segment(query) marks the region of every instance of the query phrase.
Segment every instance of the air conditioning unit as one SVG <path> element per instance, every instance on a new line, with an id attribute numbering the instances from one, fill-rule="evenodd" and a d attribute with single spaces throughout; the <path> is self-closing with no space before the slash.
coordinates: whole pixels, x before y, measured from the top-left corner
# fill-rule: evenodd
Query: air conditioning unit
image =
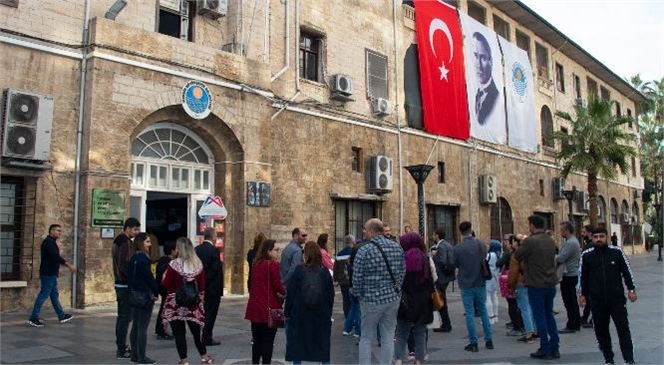
<path id="1" fill-rule="evenodd" d="M 577 198 L 577 208 L 579 211 L 586 212 L 589 210 L 589 196 L 587 192 L 583 191 L 577 191 L 576 200 Z"/>
<path id="2" fill-rule="evenodd" d="M 349 76 L 341 74 L 335 74 L 332 79 L 331 91 L 335 94 L 348 98 L 348 97 L 352 96 L 354 90 L 353 88 L 353 84 L 352 80 Z"/>
<path id="3" fill-rule="evenodd" d="M 221 17 L 226 15 L 228 6 L 228 0 L 199 0 L 198 3 L 198 14 L 203 15 L 213 19 L 217 19 Z"/>
<path id="4" fill-rule="evenodd" d="M 631 219 L 630 215 L 627 213 L 621 213 L 620 215 L 620 219 L 621 223 L 630 223 L 630 219 Z"/>
<path id="5" fill-rule="evenodd" d="M 479 177 L 480 197 L 480 204 L 492 204 L 497 203 L 498 194 L 497 193 L 497 181 L 495 176 L 491 175 L 482 175 Z"/>
<path id="6" fill-rule="evenodd" d="M 391 112 L 391 108 L 389 100 L 382 98 L 375 98 L 373 99 L 372 100 L 372 109 L 373 115 L 378 116 L 385 116 L 390 114 Z"/>
<path id="7" fill-rule="evenodd" d="M 558 177 L 552 179 L 552 195 L 554 200 L 558 200 L 563 199 L 565 198 L 563 192 L 564 188 L 564 184 L 562 178 Z"/>
<path id="8" fill-rule="evenodd" d="M 5 109 L 3 125 L 2 146 L 2 156 L 38 161 L 47 161 L 50 157 L 51 134 L 54 104 L 53 97 L 8 89 L 5 93 Z"/>
<path id="9" fill-rule="evenodd" d="M 382 193 L 391 192 L 393 189 L 393 160 L 385 156 L 377 155 L 371 157 L 370 161 L 369 176 L 369 193 Z"/>

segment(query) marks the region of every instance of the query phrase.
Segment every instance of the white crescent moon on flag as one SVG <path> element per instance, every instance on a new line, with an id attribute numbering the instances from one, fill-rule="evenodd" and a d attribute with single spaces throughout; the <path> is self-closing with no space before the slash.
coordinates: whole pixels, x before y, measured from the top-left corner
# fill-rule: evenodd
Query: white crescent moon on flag
<path id="1" fill-rule="evenodd" d="M 451 62 L 453 57 L 453 48 L 454 46 L 452 38 L 451 33 L 446 23 L 439 19 L 436 18 L 431 21 L 429 28 L 429 40 L 431 49 L 433 54 L 437 57 L 436 52 L 433 45 L 433 38 L 437 30 L 442 31 L 446 36 L 450 45 L 450 51 L 449 62 Z"/>

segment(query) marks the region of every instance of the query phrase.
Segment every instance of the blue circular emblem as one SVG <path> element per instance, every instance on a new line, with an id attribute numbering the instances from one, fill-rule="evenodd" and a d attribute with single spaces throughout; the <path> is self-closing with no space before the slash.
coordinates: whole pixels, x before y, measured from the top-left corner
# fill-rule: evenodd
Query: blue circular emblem
<path id="1" fill-rule="evenodd" d="M 522 103 L 525 101 L 526 91 L 528 85 L 525 72 L 523 67 L 520 63 L 516 62 L 512 65 L 512 79 L 513 91 L 517 97 L 518 101 Z"/>
<path id="2" fill-rule="evenodd" d="M 184 86 L 182 93 L 182 104 L 185 111 L 194 119 L 204 119 L 211 113 L 212 97 L 210 91 L 204 83 L 196 81 L 191 81 Z"/>

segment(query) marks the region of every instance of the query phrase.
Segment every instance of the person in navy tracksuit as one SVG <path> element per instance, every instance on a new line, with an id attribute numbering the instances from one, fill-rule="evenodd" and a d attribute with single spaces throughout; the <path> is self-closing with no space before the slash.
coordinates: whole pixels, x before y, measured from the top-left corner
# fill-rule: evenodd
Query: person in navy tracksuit
<path id="1" fill-rule="evenodd" d="M 637 298 L 633 276 L 629 261 L 622 250 L 617 246 L 607 245 L 607 232 L 605 228 L 595 228 L 592 234 L 593 246 L 582 253 L 580 271 L 581 292 L 579 302 L 581 306 L 585 306 L 589 298 L 594 325 L 595 334 L 606 364 L 613 364 L 614 360 L 609 329 L 610 319 L 613 319 L 619 338 L 619 342 L 623 358 L 626 364 L 634 364 L 633 347 L 629 325 L 624 292 L 623 281 L 628 290 L 627 298 L 633 303 Z"/>

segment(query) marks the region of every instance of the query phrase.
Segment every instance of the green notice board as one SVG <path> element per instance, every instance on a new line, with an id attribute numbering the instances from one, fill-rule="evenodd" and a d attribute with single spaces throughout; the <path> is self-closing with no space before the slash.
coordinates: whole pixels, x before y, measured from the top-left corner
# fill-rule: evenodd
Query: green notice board
<path id="1" fill-rule="evenodd" d="M 92 189 L 92 227 L 122 226 L 125 218 L 125 192 L 121 191 L 104 189 Z"/>

